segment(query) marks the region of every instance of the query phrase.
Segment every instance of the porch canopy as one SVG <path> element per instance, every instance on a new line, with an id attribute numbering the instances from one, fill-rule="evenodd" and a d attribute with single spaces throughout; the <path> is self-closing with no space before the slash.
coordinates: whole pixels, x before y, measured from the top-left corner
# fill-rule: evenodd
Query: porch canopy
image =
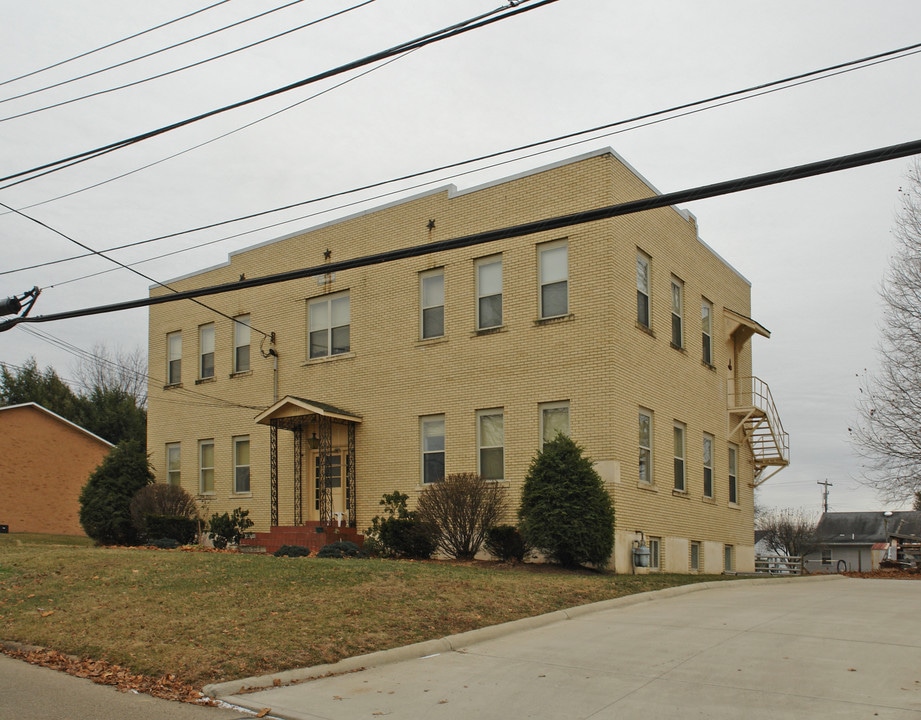
<path id="1" fill-rule="evenodd" d="M 255 417 L 255 422 L 270 426 L 271 484 L 271 526 L 279 526 L 278 496 L 278 445 L 277 432 L 279 428 L 292 431 L 294 440 L 293 467 L 294 509 L 294 525 L 300 525 L 304 523 L 303 502 L 303 445 L 308 428 L 312 430 L 312 436 L 306 440 L 310 448 L 318 450 L 319 472 L 316 480 L 320 501 L 320 520 L 333 523 L 333 510 L 332 489 L 329 484 L 331 452 L 333 448 L 333 424 L 344 425 L 347 432 L 347 449 L 345 467 L 345 493 L 349 524 L 354 525 L 356 516 L 355 471 L 355 426 L 362 421 L 362 417 L 325 403 L 288 395 L 284 397 Z"/>

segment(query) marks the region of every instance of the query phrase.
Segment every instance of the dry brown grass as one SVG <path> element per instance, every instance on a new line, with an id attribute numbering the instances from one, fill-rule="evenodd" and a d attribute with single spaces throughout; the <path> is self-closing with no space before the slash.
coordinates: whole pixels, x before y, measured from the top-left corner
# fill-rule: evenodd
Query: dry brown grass
<path id="1" fill-rule="evenodd" d="M 719 578 L 715 576 L 657 575 L 633 576 L 567 571 L 547 566 L 377 560 L 327 560 L 220 553 L 96 547 L 42 543 L 13 535 L 0 537 L 0 640 L 33 644 L 81 657 L 114 663 L 136 673 L 156 677 L 171 674 L 194 686 L 322 663 L 619 596 Z"/>

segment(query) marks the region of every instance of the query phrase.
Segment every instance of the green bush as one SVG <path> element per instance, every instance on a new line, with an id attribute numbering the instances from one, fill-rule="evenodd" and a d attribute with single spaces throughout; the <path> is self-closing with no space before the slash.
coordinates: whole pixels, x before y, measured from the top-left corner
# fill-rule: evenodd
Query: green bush
<path id="1" fill-rule="evenodd" d="M 130 504 L 135 494 L 154 480 L 147 457 L 142 444 L 135 440 L 121 442 L 112 449 L 103 461 L 90 476 L 79 497 L 79 520 L 86 534 L 99 544 L 135 545 L 141 540 L 132 520 L 130 510 Z"/>
<path id="2" fill-rule="evenodd" d="M 398 491 L 383 495 L 379 503 L 385 510 L 385 517 L 375 516 L 372 520 L 372 527 L 366 531 L 365 548 L 368 552 L 386 557 L 398 557 L 422 559 L 430 558 L 437 548 L 437 530 L 430 524 L 419 518 L 418 513 L 408 510 L 407 503 L 409 496 Z"/>
<path id="3" fill-rule="evenodd" d="M 144 537 L 150 540 L 167 538 L 175 541 L 182 546 L 196 543 L 199 535 L 199 524 L 197 519 L 183 517 L 148 514 L 145 519 L 145 530 Z"/>
<path id="4" fill-rule="evenodd" d="M 516 526 L 508 525 L 499 525 L 488 529 L 484 544 L 487 550 L 495 557 L 502 562 L 522 561 L 530 549 Z"/>
<path id="5" fill-rule="evenodd" d="M 506 501 L 505 486 L 495 481 L 484 480 L 480 475 L 473 473 L 448 474 L 442 482 L 433 483 L 425 487 L 419 498 L 418 518 L 437 529 L 437 545 L 445 555 L 462 560 L 472 560 L 483 544 L 488 528 L 495 524 L 506 513 Z"/>
<path id="6" fill-rule="evenodd" d="M 196 541 L 199 530 L 199 511 L 195 500 L 183 487 L 162 483 L 153 483 L 138 490 L 131 500 L 129 507 L 132 521 L 140 538 L 145 540 L 167 537 L 173 538 L 183 544 L 187 544 Z M 159 518 L 153 528 L 148 525 L 152 517 Z"/>
<path id="7" fill-rule="evenodd" d="M 581 447 L 568 437 L 561 434 L 545 446 L 532 461 L 525 479 L 519 512 L 520 528 L 525 541 L 546 555 L 548 559 L 567 567 L 589 564 L 597 566 L 606 566 L 613 551 L 614 537 L 614 512 L 611 499 L 600 477 L 594 469 L 591 460 L 584 456 Z"/>
<path id="8" fill-rule="evenodd" d="M 304 546 L 292 545 L 283 545 L 272 554 L 276 557 L 308 557 L 310 554 L 310 549 Z"/>
<path id="9" fill-rule="evenodd" d="M 317 555 L 318 558 L 332 558 L 337 559 L 362 557 L 363 553 L 361 549 L 356 543 L 349 541 L 337 541 L 321 548 Z"/>
<path id="10" fill-rule="evenodd" d="M 223 549 L 230 545 L 238 545 L 243 538 L 247 529 L 253 526 L 254 522 L 248 519 L 249 511 L 238 507 L 233 510 L 232 515 L 227 513 L 220 514 L 214 513 L 209 522 L 209 536 L 215 548 Z"/>

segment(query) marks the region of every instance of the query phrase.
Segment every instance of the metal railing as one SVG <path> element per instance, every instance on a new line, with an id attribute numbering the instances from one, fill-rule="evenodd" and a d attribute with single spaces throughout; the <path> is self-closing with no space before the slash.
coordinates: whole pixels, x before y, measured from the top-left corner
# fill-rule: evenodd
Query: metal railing
<path id="1" fill-rule="evenodd" d="M 729 409 L 738 412 L 754 409 L 763 413 L 771 438 L 770 443 L 766 442 L 766 437 L 752 439 L 753 450 L 764 458 L 769 450 L 774 449 L 779 459 L 785 463 L 789 463 L 789 435 L 784 429 L 769 387 L 766 382 L 755 376 L 733 378 L 728 380 L 727 399 Z"/>
<path id="2" fill-rule="evenodd" d="M 777 575 L 804 575 L 804 558 L 801 556 L 774 556 L 756 555 L 755 560 L 755 572 L 760 574 Z"/>

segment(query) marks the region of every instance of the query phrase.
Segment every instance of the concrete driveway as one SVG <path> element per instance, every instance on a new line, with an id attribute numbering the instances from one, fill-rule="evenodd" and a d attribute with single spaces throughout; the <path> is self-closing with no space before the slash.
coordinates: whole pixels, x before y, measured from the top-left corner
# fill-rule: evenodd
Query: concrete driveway
<path id="1" fill-rule="evenodd" d="M 921 718 L 921 581 L 852 579 L 830 576 L 820 578 L 753 580 L 701 584 L 605 602 L 326 666 L 205 688 L 207 693 L 256 712 L 271 707 L 270 716 L 289 720 L 394 717 L 445 720 L 575 719 L 738 718 Z M 332 676 L 245 694 L 233 694 L 242 686 L 270 686 L 331 672 Z"/>

